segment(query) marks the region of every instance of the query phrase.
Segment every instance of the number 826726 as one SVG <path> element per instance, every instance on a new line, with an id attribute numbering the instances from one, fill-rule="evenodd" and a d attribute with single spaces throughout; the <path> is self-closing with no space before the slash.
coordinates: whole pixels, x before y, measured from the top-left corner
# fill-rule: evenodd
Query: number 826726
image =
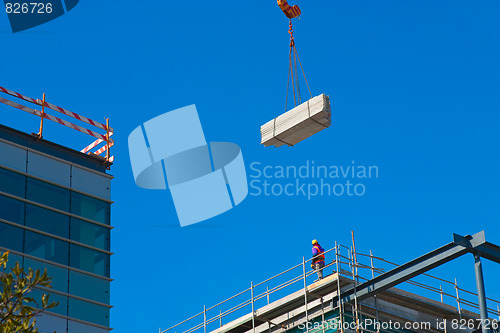
<path id="1" fill-rule="evenodd" d="M 6 13 L 9 14 L 48 14 L 52 13 L 52 3 L 39 3 L 33 2 L 27 3 L 6 3 Z"/>

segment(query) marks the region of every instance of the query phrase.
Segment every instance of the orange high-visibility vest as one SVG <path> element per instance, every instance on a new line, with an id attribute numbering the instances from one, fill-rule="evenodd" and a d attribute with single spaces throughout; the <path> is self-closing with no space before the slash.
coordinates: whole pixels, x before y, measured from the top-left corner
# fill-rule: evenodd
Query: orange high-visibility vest
<path id="1" fill-rule="evenodd" d="M 313 258 L 313 262 L 324 261 L 325 259 L 324 251 L 321 251 L 321 250 L 318 245 L 314 245 L 313 247 L 318 251 L 318 254 Z"/>

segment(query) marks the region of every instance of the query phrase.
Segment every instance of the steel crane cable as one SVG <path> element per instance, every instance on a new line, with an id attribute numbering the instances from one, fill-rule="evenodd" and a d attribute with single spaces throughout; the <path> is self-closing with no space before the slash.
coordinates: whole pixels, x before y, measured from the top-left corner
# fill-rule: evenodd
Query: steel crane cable
<path id="1" fill-rule="evenodd" d="M 293 32 L 292 20 L 290 18 L 289 23 L 290 44 L 289 59 L 288 73 L 286 93 L 285 108 L 285 112 L 288 107 L 288 100 L 290 81 L 290 77 L 292 82 L 292 88 L 294 100 L 294 104 L 295 108 L 298 104 L 301 104 L 301 94 L 299 82 L 299 71 L 298 73 L 297 63 L 299 64 L 303 76 L 311 98 L 312 98 L 312 94 L 302 65 L 296 48 L 294 39 Z"/>

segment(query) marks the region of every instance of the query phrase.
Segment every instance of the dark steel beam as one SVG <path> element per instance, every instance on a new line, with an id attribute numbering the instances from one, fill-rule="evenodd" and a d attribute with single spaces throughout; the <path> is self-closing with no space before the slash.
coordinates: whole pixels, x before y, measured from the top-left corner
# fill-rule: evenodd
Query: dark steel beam
<path id="1" fill-rule="evenodd" d="M 483 244 L 476 247 L 475 249 L 479 254 L 482 257 L 500 264 L 500 246 L 499 246 L 487 242 Z"/>

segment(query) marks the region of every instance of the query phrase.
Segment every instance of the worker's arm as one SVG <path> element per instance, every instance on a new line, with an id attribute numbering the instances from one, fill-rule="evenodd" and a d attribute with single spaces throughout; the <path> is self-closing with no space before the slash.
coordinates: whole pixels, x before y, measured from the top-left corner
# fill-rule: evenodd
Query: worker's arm
<path id="1" fill-rule="evenodd" d="M 312 255 L 311 268 L 314 268 L 314 259 L 315 257 L 318 253 L 317 249 L 314 246 L 312 250 Z"/>

